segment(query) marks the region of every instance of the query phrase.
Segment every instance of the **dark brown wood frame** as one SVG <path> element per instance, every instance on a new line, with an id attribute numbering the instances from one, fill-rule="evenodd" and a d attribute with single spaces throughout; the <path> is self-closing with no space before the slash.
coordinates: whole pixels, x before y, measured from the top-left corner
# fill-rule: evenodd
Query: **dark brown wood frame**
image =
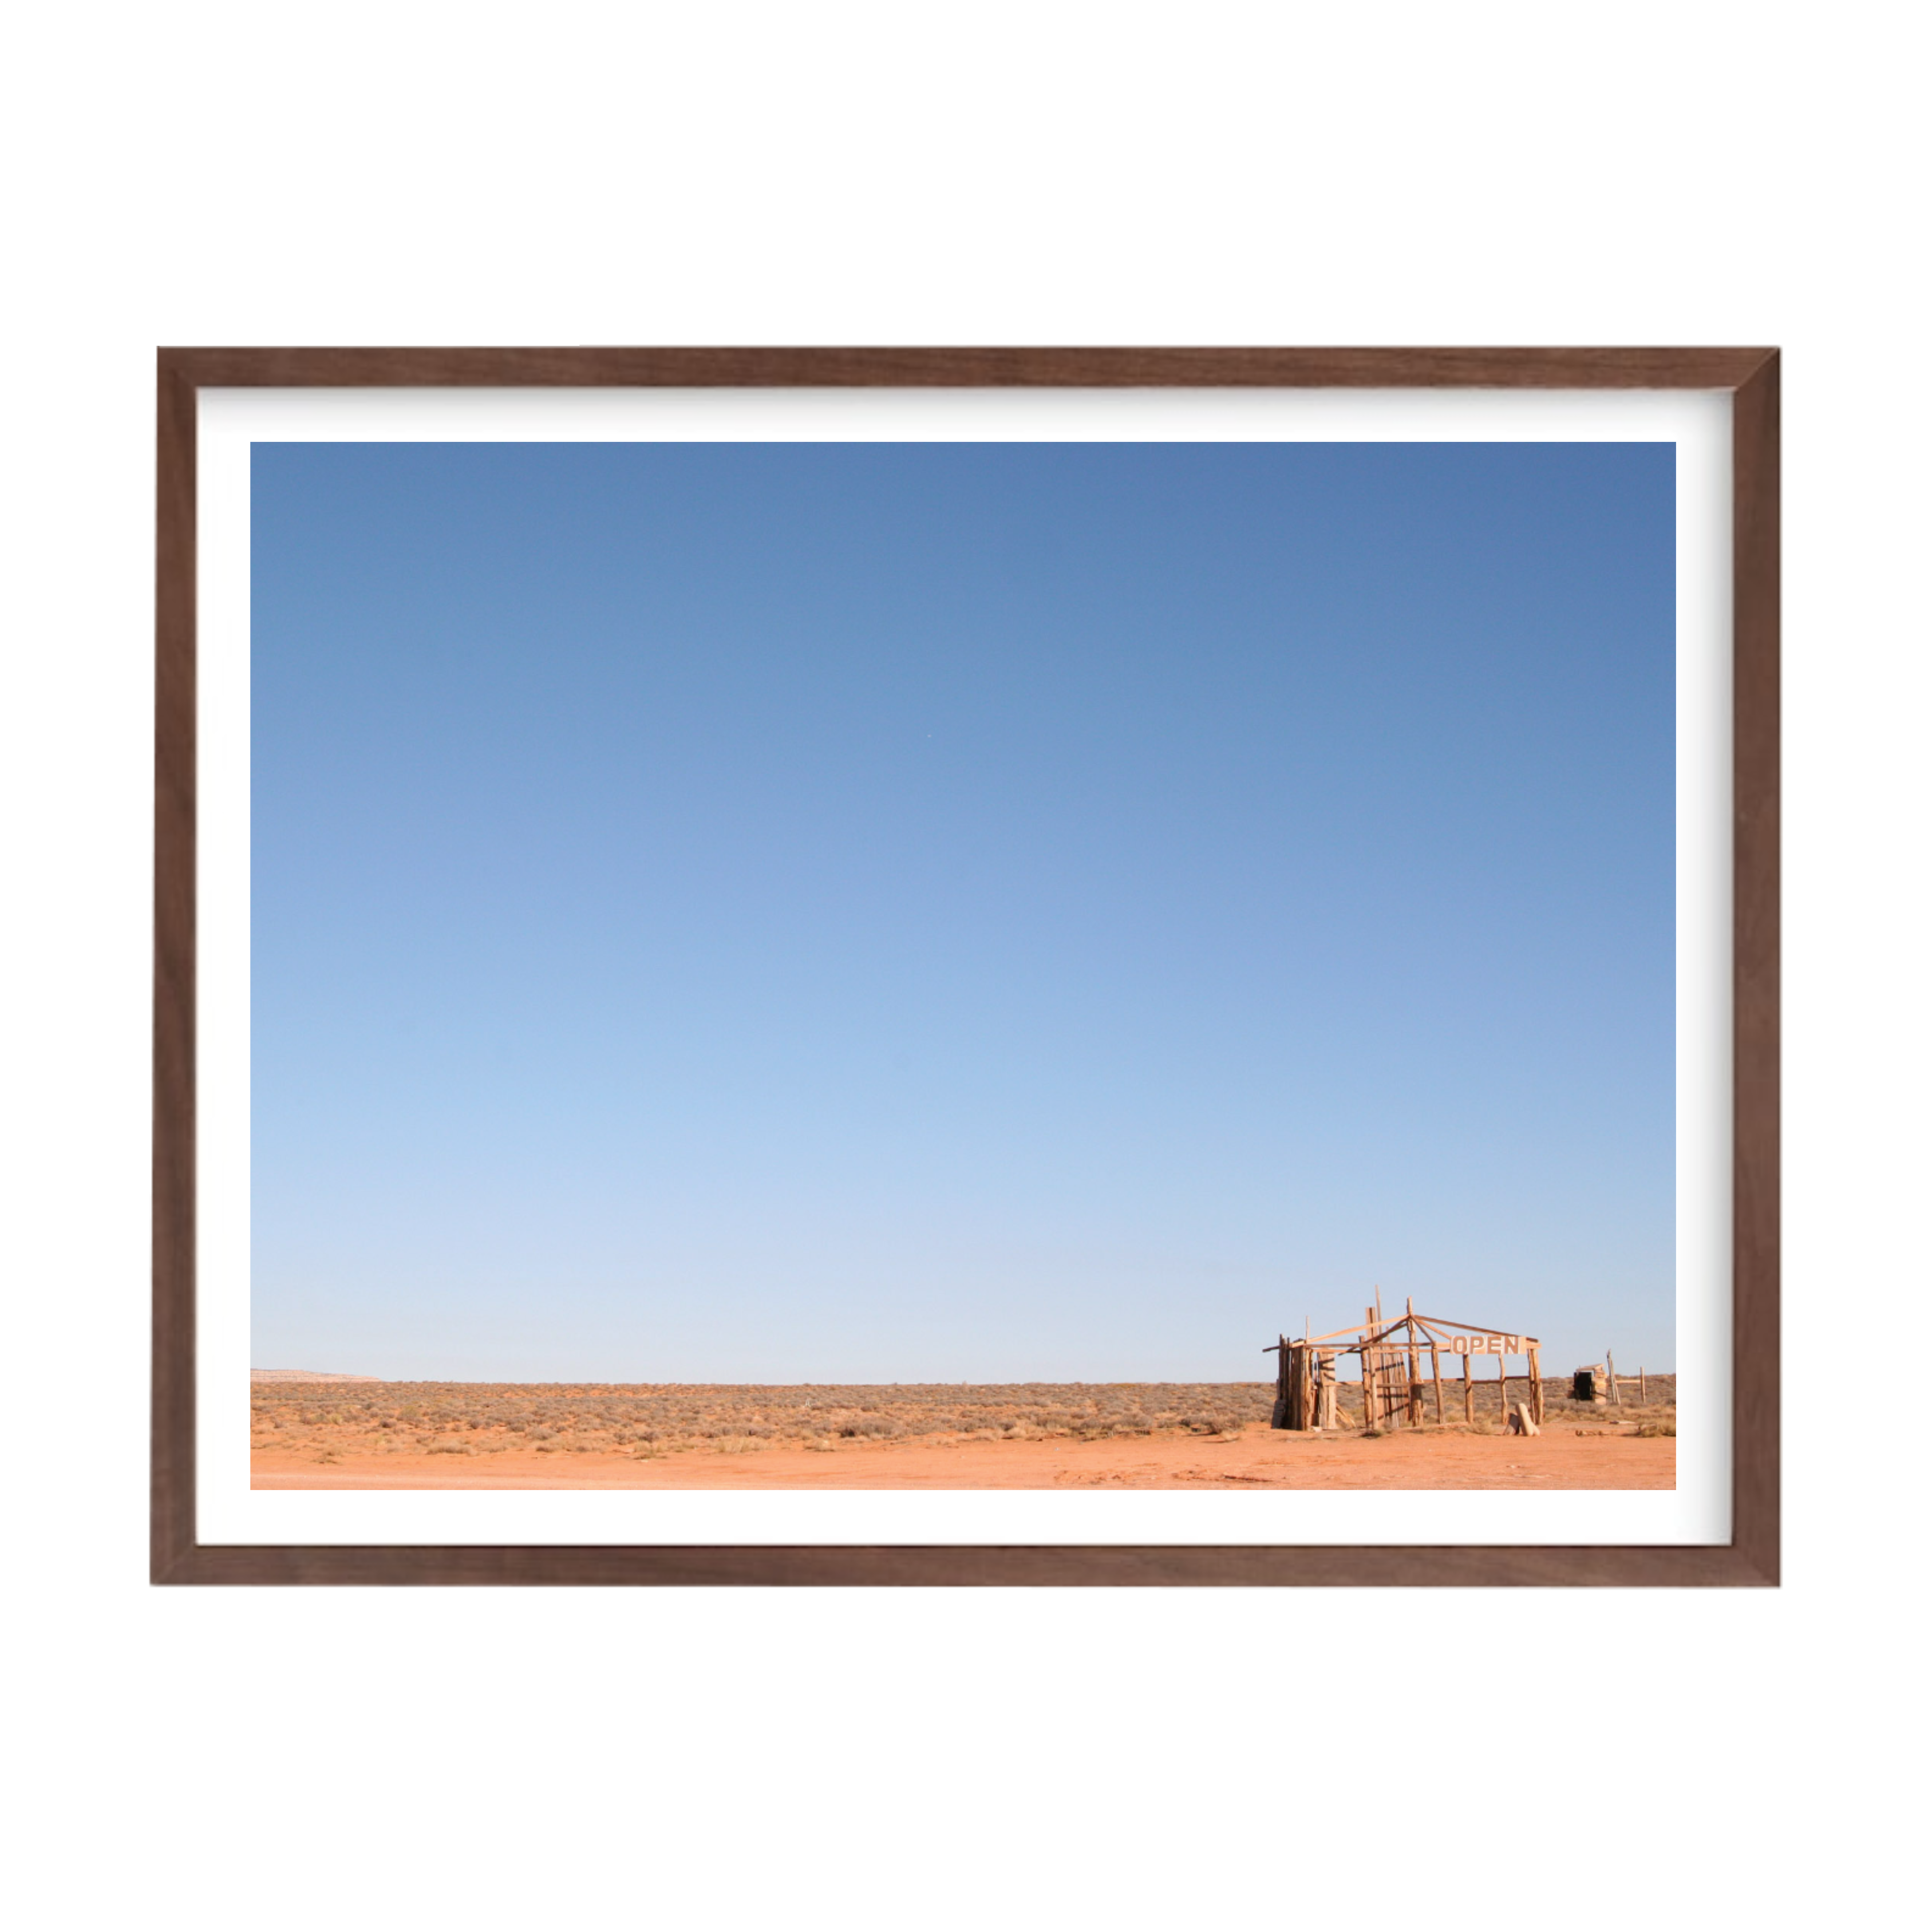
<path id="1" fill-rule="evenodd" d="M 1779 1561 L 1779 362 L 1771 349 L 215 348 L 159 351 L 157 538 L 157 704 L 151 1579 L 164 1583 L 710 1585 L 1765 1585 L 1778 1582 Z M 203 387 L 622 387 L 666 386 L 1207 387 L 1720 390 L 1732 408 L 1734 687 L 1732 1539 L 1709 1546 L 214 1546 L 196 1542 L 195 1522 L 196 398 Z"/>

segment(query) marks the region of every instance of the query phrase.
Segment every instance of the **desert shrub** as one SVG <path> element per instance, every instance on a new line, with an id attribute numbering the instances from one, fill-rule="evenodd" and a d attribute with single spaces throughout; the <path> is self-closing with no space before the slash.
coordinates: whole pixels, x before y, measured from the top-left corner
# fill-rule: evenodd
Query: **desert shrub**
<path id="1" fill-rule="evenodd" d="M 1030 1384 L 787 1387 L 391 1384 L 380 1393 L 344 1390 L 340 1396 L 271 1384 L 250 1389 L 251 1424 L 265 1444 L 270 1432 L 318 1431 L 312 1450 L 340 1431 L 366 1434 L 366 1445 L 470 1454 L 521 1444 L 540 1450 L 672 1450 L 704 1444 L 907 1441 L 943 1434 L 966 1440 L 1058 1438 L 1092 1441 L 1178 1430 L 1204 1436 L 1234 1433 L 1267 1413 L 1273 1390 L 1267 1385 L 1190 1384 Z M 1624 1416 L 1633 1426 L 1670 1414 L 1659 1404 Z"/>
<path id="2" fill-rule="evenodd" d="M 873 1414 L 847 1418 L 838 1424 L 837 1432 L 841 1437 L 849 1438 L 874 1438 L 892 1437 L 900 1432 L 899 1424 L 889 1418 Z"/>

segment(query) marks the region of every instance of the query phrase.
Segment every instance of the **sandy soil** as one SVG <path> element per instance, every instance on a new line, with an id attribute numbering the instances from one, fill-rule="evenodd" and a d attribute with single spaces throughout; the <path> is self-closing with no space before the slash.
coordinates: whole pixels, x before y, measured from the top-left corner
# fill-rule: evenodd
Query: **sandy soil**
<path id="1" fill-rule="evenodd" d="M 1675 1486 L 1675 1441 L 1606 1425 L 1580 1429 L 1555 1423 L 1534 1438 L 1425 1430 L 1382 1436 L 1303 1436 L 1255 1427 L 1221 1437 L 844 1443 L 825 1451 L 783 1445 L 728 1454 L 697 1449 L 656 1454 L 508 1450 L 488 1456 L 256 1446 L 252 1482 L 257 1489 L 1040 1489 L 1084 1486 L 1183 1489 L 1262 1486 L 1350 1489 L 1668 1489 Z"/>

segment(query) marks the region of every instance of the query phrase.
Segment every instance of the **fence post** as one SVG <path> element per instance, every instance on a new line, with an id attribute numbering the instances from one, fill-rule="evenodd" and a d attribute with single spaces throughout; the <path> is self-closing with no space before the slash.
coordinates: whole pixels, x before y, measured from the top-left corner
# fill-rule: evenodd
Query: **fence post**
<path id="1" fill-rule="evenodd" d="M 1366 1336 L 1375 1334 L 1377 1326 L 1376 1309 L 1372 1306 L 1365 1308 L 1364 1346 L 1362 1353 L 1364 1428 L 1374 1429 L 1380 1426 L 1378 1381 L 1376 1369 L 1374 1346 L 1366 1342 Z"/>

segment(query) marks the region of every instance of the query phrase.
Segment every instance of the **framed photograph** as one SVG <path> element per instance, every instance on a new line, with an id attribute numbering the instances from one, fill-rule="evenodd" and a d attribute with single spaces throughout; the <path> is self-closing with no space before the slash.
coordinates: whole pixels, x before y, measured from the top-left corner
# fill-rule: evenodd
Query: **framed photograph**
<path id="1" fill-rule="evenodd" d="M 152 1580 L 164 1583 L 1767 1585 L 1778 1580 L 1778 356 L 1770 349 L 164 349 L 158 361 Z"/>

